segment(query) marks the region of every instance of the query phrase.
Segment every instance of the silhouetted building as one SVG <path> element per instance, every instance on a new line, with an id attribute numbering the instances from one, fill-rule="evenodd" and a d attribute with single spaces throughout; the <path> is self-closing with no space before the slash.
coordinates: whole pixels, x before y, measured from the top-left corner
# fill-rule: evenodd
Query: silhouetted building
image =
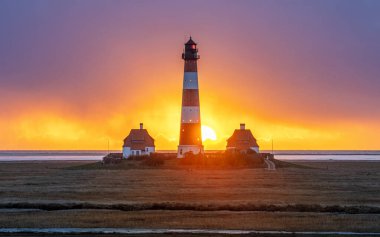
<path id="1" fill-rule="evenodd" d="M 123 151 L 123 158 L 127 158 L 132 155 L 134 156 L 147 155 L 155 151 L 154 139 L 150 136 L 146 129 L 143 129 L 143 125 L 144 124 L 140 123 L 140 129 L 132 129 L 129 134 L 124 140 Z"/>
<path id="2" fill-rule="evenodd" d="M 259 153 L 259 145 L 258 145 L 256 140 L 249 129 L 245 129 L 245 124 L 243 123 L 241 124 L 240 125 L 240 129 L 235 129 L 235 130 L 232 136 L 228 139 L 227 140 L 227 150 L 235 150 L 241 152 L 247 152 L 250 150 L 252 150 L 258 153 Z"/>

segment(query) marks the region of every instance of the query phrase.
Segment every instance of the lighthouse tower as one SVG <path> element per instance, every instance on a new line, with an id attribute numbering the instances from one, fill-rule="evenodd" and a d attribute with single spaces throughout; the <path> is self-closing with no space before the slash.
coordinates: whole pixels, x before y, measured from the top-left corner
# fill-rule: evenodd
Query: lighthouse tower
<path id="1" fill-rule="evenodd" d="M 194 154 L 203 153 L 203 148 L 201 136 L 200 104 L 199 101 L 198 76 L 197 71 L 197 61 L 199 58 L 197 46 L 191 37 L 186 44 L 182 57 L 184 61 L 184 76 L 183 83 L 182 106 L 181 117 L 180 136 L 177 157 L 182 159 L 186 152 L 191 152 Z"/>

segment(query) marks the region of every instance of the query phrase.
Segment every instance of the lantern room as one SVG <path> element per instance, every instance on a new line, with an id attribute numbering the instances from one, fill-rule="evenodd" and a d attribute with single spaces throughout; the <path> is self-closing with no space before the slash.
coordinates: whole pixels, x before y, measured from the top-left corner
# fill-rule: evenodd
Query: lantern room
<path id="1" fill-rule="evenodd" d="M 186 44 L 185 43 L 185 48 L 183 53 L 182 55 L 182 59 L 187 60 L 196 60 L 200 58 L 198 54 L 197 44 L 193 41 L 191 37 L 190 38 Z"/>

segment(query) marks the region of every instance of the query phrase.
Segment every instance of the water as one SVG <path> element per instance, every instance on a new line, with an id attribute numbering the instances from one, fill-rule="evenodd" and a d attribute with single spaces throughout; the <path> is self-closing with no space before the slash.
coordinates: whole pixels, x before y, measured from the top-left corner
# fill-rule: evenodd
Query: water
<path id="1" fill-rule="evenodd" d="M 109 151 L 88 150 L 86 151 L 0 151 L 0 161 L 5 161 L 9 162 L 16 161 L 63 161 L 67 160 L 76 161 L 100 161 Z M 275 158 L 281 160 L 296 160 L 319 161 L 333 160 L 338 161 L 380 161 L 380 151 L 358 151 L 346 150 L 336 151 L 292 150 L 284 150 L 280 151 L 274 151 Z M 166 152 L 177 152 L 173 150 L 174 151 L 163 151 Z M 120 151 L 110 151 L 111 152 L 122 152 Z M 272 152 L 270 151 L 262 151 L 265 152 Z"/>
<path id="2" fill-rule="evenodd" d="M 91 150 L 87 151 L 29 151 L 25 150 L 23 151 L 0 151 L 0 161 L 59 161 L 100 161 L 109 151 L 92 151 Z M 119 152 L 117 151 L 110 151 L 111 152 Z"/>
<path id="3" fill-rule="evenodd" d="M 286 160 L 290 161 L 294 160 L 294 161 L 298 160 L 299 161 L 303 160 L 308 161 L 380 161 L 380 154 L 376 155 L 338 155 L 340 154 L 336 155 L 325 154 L 323 155 L 275 155 L 275 158 L 279 160 Z"/>
<path id="4" fill-rule="evenodd" d="M 360 150 L 362 151 L 346 150 L 325 151 L 317 150 L 319 151 L 309 150 L 290 150 L 288 151 L 274 151 L 275 158 L 281 160 L 295 160 L 318 161 L 326 161 L 330 160 L 335 161 L 380 161 L 380 151 L 366 151 Z"/>

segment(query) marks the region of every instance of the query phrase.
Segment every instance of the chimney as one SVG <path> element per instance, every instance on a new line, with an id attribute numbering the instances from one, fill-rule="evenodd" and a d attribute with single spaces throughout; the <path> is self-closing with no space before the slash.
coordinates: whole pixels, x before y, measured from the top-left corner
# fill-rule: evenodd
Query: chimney
<path id="1" fill-rule="evenodd" d="M 245 130 L 245 123 L 240 123 L 240 130 Z"/>
<path id="2" fill-rule="evenodd" d="M 143 123 L 140 123 L 140 130 L 144 129 L 143 128 Z"/>

